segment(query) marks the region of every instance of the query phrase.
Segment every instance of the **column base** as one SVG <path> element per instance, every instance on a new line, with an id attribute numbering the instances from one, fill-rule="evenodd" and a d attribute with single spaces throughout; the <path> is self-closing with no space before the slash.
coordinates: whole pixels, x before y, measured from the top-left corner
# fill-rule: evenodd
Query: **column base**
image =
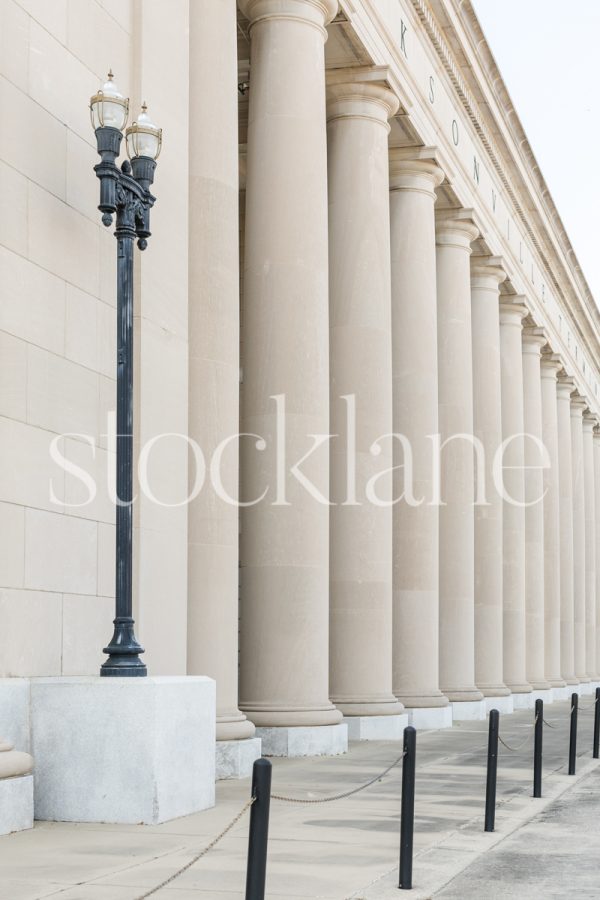
<path id="1" fill-rule="evenodd" d="M 5 835 L 15 832 L 31 829 L 33 825 L 34 808 L 33 793 L 33 775 L 27 775 L 18 777 L 0 779 L 0 835 Z"/>
<path id="2" fill-rule="evenodd" d="M 239 779 L 251 776 L 254 761 L 261 757 L 261 741 L 258 737 L 238 740 L 217 740 L 216 744 L 215 765 L 215 774 L 216 780 Z"/>
<path id="3" fill-rule="evenodd" d="M 32 745 L 35 755 L 35 815 L 37 819 L 60 821 L 157 824 L 215 806 L 215 682 L 205 676 L 132 678 L 72 677 L 31 678 L 31 711 Z"/>
<path id="4" fill-rule="evenodd" d="M 436 730 L 444 728 L 448 728 L 452 726 L 452 706 L 448 703 L 446 706 L 413 708 L 407 709 L 410 724 L 418 730 Z"/>
<path id="5" fill-rule="evenodd" d="M 552 689 L 553 697 L 553 702 L 565 701 L 569 699 L 573 689 L 566 685 L 562 687 L 555 687 Z"/>
<path id="6" fill-rule="evenodd" d="M 230 714 L 218 714 L 216 722 L 216 738 L 218 742 L 238 741 L 253 738 L 255 733 L 255 727 L 253 723 L 247 719 L 245 715 L 238 710 Z"/>
<path id="7" fill-rule="evenodd" d="M 0 678 L 0 737 L 12 744 L 21 751 L 30 752 L 30 699 L 29 678 Z"/>
<path id="8" fill-rule="evenodd" d="M 409 723 L 409 716 L 404 714 L 386 716 L 345 716 L 343 722 L 347 724 L 348 732 L 348 740 L 357 741 L 390 740 L 402 741 L 404 729 Z"/>
<path id="9" fill-rule="evenodd" d="M 508 697 L 511 693 L 510 689 L 503 684 L 495 685 L 486 685 L 478 684 L 477 686 L 483 695 L 485 699 L 489 698 L 493 698 L 495 699 L 503 697 Z"/>
<path id="10" fill-rule="evenodd" d="M 493 709 L 497 709 L 502 714 L 512 714 L 514 711 L 513 696 L 509 694 L 510 695 L 503 695 L 494 697 L 486 696 L 485 699 L 486 716 Z"/>
<path id="11" fill-rule="evenodd" d="M 486 699 L 471 701 L 455 701 L 451 702 L 453 721 L 478 721 L 485 720 L 487 716 L 486 705 Z"/>
<path id="12" fill-rule="evenodd" d="M 512 694 L 514 711 L 525 709 L 532 709 L 534 705 L 534 701 L 533 690 L 528 692 L 518 692 Z"/>
<path id="13" fill-rule="evenodd" d="M 405 712 L 409 713 L 416 708 L 418 710 L 423 709 L 448 707 L 448 698 L 439 691 L 433 694 L 413 695 L 397 693 L 398 700 L 404 705 Z"/>
<path id="14" fill-rule="evenodd" d="M 262 740 L 262 752 L 263 756 L 282 757 L 335 756 L 347 752 L 348 746 L 348 726 L 343 722 L 335 725 L 311 726 L 297 726 L 257 727 L 256 736 Z"/>

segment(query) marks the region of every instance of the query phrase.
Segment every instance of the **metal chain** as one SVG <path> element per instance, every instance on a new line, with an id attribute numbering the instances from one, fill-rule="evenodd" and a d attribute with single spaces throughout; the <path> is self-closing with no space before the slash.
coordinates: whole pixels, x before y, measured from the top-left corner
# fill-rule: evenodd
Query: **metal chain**
<path id="1" fill-rule="evenodd" d="M 539 714 L 535 718 L 533 725 L 528 726 L 532 729 L 524 741 L 517 746 L 513 747 L 506 743 L 500 735 L 497 736 L 501 744 L 508 750 L 512 752 L 515 752 L 521 749 L 529 742 L 531 738 L 534 734 L 533 730 L 538 720 Z"/>
<path id="2" fill-rule="evenodd" d="M 322 798 L 297 798 L 271 793 L 271 798 L 277 800 L 285 802 L 303 804 L 318 804 L 346 798 L 355 794 L 367 788 L 383 778 L 396 766 L 401 762 L 406 754 L 405 750 L 397 759 L 382 772 L 367 782 L 355 788 L 339 794 Z"/>
<path id="3" fill-rule="evenodd" d="M 558 727 L 556 724 L 553 724 L 549 722 L 544 718 L 542 720 L 544 724 L 550 728 L 554 729 Z"/>
<path id="4" fill-rule="evenodd" d="M 595 707 L 599 699 L 595 699 L 592 703 L 584 706 L 578 704 L 577 707 L 578 711 L 586 712 L 589 711 Z M 571 707 L 571 713 L 575 709 L 574 704 Z"/>
<path id="5" fill-rule="evenodd" d="M 168 885 L 197 862 L 218 844 L 221 840 L 234 826 L 243 816 L 256 800 L 256 797 L 251 797 L 242 808 L 222 831 L 206 846 L 182 867 L 158 885 L 136 898 L 136 900 L 144 900 Z"/>

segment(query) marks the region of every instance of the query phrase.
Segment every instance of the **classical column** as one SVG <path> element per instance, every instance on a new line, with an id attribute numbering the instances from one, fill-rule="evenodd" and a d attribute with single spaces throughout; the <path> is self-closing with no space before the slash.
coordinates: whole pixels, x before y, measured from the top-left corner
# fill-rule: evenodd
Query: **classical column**
<path id="1" fill-rule="evenodd" d="M 561 515 L 559 497 L 559 460 L 557 402 L 557 374 L 561 367 L 560 359 L 550 353 L 543 353 L 541 359 L 542 427 L 542 439 L 548 452 L 549 466 L 543 470 L 544 550 L 544 650 L 545 678 L 553 688 L 564 688 L 565 682 L 561 675 L 560 655 L 561 607 L 560 582 L 560 520 Z"/>
<path id="2" fill-rule="evenodd" d="M 550 685 L 545 676 L 545 592 L 543 474 L 547 459 L 543 446 L 540 352 L 547 340 L 541 328 L 528 327 L 523 330 L 522 341 L 524 439 L 524 466 L 525 531 L 526 659 L 526 678 L 535 690 L 549 689 Z"/>
<path id="3" fill-rule="evenodd" d="M 470 272 L 470 245 L 479 233 L 469 210 L 440 212 L 436 224 L 436 244 L 438 319 L 438 363 L 441 503 L 440 510 L 440 688 L 451 701 L 479 701 L 483 696 L 475 685 L 474 632 L 474 459 L 471 439 L 473 432 L 473 399 Z M 459 717 L 464 713 L 457 709 L 460 703 L 455 703 L 453 709 Z"/>
<path id="4" fill-rule="evenodd" d="M 595 680 L 597 671 L 596 648 L 596 555 L 595 506 L 594 440 L 593 431 L 596 424 L 596 417 L 589 411 L 584 413 L 583 424 L 584 489 L 585 529 L 585 629 L 586 655 L 586 674 L 591 681 Z"/>
<path id="5" fill-rule="evenodd" d="M 244 503 L 241 538 L 242 557 L 240 706 L 258 726 L 330 726 L 341 722 L 342 715 L 328 700 L 329 658 L 329 448 L 326 437 L 329 433 L 327 160 L 324 59 L 325 26 L 338 9 L 335 0 L 242 0 L 240 8 L 250 21 L 251 55 L 246 185 L 244 286 L 242 431 L 260 436 L 242 438 L 242 499 Z M 266 753 L 289 754 L 304 751 L 295 745 L 293 735 L 263 730 Z M 328 729 L 311 738 L 313 751 L 324 752 L 338 746 L 340 731 Z"/>
<path id="6" fill-rule="evenodd" d="M 586 571 L 586 545 L 585 534 L 586 528 L 583 435 L 583 412 L 587 406 L 587 401 L 575 392 L 571 399 L 571 432 L 573 495 L 573 582 L 574 604 L 574 652 L 575 674 L 580 683 L 587 683 L 591 680 L 587 677 L 586 661 Z"/>
<path id="7" fill-rule="evenodd" d="M 412 465 L 412 495 L 419 505 L 411 501 L 411 485 L 405 482 L 405 467 L 394 472 L 394 497 L 403 499 L 394 505 L 393 644 L 393 685 L 395 693 L 412 712 L 414 724 L 450 724 L 447 698 L 439 691 L 439 508 L 430 503 L 433 495 L 433 445 L 430 436 L 438 433 L 437 309 L 434 202 L 436 186 L 443 180 L 443 173 L 435 162 L 435 149 L 420 150 L 392 149 L 390 153 L 390 188 L 392 299 L 393 432 L 407 436 L 407 448 L 395 447 L 395 465 L 406 465 L 405 451 L 409 452 Z M 440 712 L 426 711 L 438 707 Z"/>
<path id="8" fill-rule="evenodd" d="M 500 697 L 510 693 L 503 680 L 503 553 L 502 495 L 497 491 L 493 478 L 493 461 L 502 440 L 499 298 L 499 284 L 507 278 L 500 258 L 488 256 L 471 258 L 471 292 L 474 434 L 483 447 L 485 464 L 485 502 L 474 507 L 475 593 L 475 682 L 485 696 Z"/>
<path id="9" fill-rule="evenodd" d="M 515 695 L 531 692 L 526 673 L 526 584 L 525 561 L 525 510 L 523 504 L 525 494 L 524 471 L 524 414 L 522 348 L 522 320 L 529 310 L 521 303 L 507 301 L 500 304 L 502 423 L 504 449 L 502 460 L 502 476 L 504 493 L 503 512 L 503 605 L 504 619 L 503 638 L 504 678 L 507 685 Z"/>
<path id="10" fill-rule="evenodd" d="M 559 464 L 560 549 L 561 636 L 560 641 L 561 675 L 568 685 L 574 685 L 578 683 L 575 673 L 574 652 L 574 589 L 573 497 L 572 447 L 571 434 L 570 399 L 575 384 L 571 378 L 560 376 L 557 385 L 557 409 Z"/>
<path id="11" fill-rule="evenodd" d="M 362 78 L 328 85 L 329 297 L 330 313 L 330 390 L 332 447 L 331 458 L 330 571 L 330 698 L 348 719 L 350 738 L 399 737 L 403 722 L 396 716 L 404 709 L 392 693 L 392 532 L 391 479 L 376 492 L 381 504 L 373 502 L 366 496 L 367 482 L 392 466 L 392 385 L 389 186 L 388 167 L 388 119 L 398 108 L 398 99 L 385 85 Z M 384 435 L 379 456 L 370 449 Z M 386 717 L 376 723 L 373 717 Z"/>
<path id="12" fill-rule="evenodd" d="M 235 0 L 226 0 L 217 4 L 210 0 L 199 0 L 190 6 L 189 227 L 189 436 L 199 444 L 206 458 L 210 458 L 218 444 L 239 431 L 239 314 L 237 81 L 237 33 Z M 188 673 L 209 675 L 217 681 L 217 740 L 246 738 L 254 735 L 254 727 L 238 709 L 238 510 L 235 504 L 222 501 L 212 487 L 207 484 L 188 507 Z M 237 496 L 238 468 L 237 443 L 230 444 L 223 462 L 222 480 L 233 499 Z M 197 473 L 192 465 L 190 493 Z"/>
<path id="13" fill-rule="evenodd" d="M 595 430 L 593 435 L 594 455 L 595 508 L 596 563 L 596 671 L 594 681 L 600 681 L 600 430 Z"/>

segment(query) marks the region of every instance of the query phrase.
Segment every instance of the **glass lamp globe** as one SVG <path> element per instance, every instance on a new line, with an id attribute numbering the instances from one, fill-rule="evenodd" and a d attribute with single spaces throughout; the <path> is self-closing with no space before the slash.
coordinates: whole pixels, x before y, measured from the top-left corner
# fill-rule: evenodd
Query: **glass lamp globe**
<path id="1" fill-rule="evenodd" d="M 162 141 L 162 129 L 156 126 L 147 114 L 147 106 L 143 103 L 142 110 L 137 119 L 126 131 L 127 152 L 131 160 L 137 157 L 145 157 L 156 160 L 160 152 Z"/>
<path id="2" fill-rule="evenodd" d="M 94 131 L 101 127 L 111 127 L 120 131 L 125 127 L 128 116 L 129 100 L 122 95 L 113 79 L 113 72 L 109 71 L 107 80 L 99 91 L 90 99 L 90 108 L 92 124 Z"/>

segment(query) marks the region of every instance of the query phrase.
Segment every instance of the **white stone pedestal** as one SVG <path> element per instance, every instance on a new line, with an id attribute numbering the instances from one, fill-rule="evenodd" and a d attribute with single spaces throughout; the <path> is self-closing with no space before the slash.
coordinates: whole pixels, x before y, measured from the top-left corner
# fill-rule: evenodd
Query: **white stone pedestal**
<path id="1" fill-rule="evenodd" d="M 0 737 L 14 745 L 19 751 L 30 752 L 30 725 L 29 718 L 30 690 L 29 679 L 23 678 L 0 678 Z"/>
<path id="2" fill-rule="evenodd" d="M 552 689 L 553 697 L 553 702 L 557 702 L 567 700 L 569 699 L 572 692 L 572 688 L 569 685 L 561 687 L 556 687 Z"/>
<path id="3" fill-rule="evenodd" d="M 261 739 L 256 737 L 239 740 L 225 740 L 216 742 L 215 769 L 216 780 L 235 779 L 240 779 L 251 775 L 254 761 L 261 757 Z"/>
<path id="4" fill-rule="evenodd" d="M 533 706 L 535 706 L 535 700 L 539 699 L 543 700 L 544 704 L 545 705 L 553 703 L 554 699 L 553 689 L 551 687 L 550 689 L 534 690 L 532 693 Z"/>
<path id="5" fill-rule="evenodd" d="M 33 800 L 33 775 L 26 775 L 21 777 L 5 778 L 0 780 L 0 835 L 5 835 L 14 832 L 33 828 L 34 805 Z"/>
<path id="6" fill-rule="evenodd" d="M 35 678 L 31 680 L 31 708 L 32 748 L 35 758 L 35 818 L 64 821 L 157 824 L 213 806 L 215 795 L 215 683 L 211 678 L 193 677 L 106 678 L 98 677 Z"/>
<path id="7" fill-rule="evenodd" d="M 534 705 L 534 701 L 533 692 L 531 691 L 527 693 L 514 693 L 512 694 L 514 710 L 527 709 L 532 709 Z"/>
<path id="8" fill-rule="evenodd" d="M 593 687 L 591 682 L 584 682 L 579 685 L 580 691 L 579 689 L 580 696 L 585 695 L 591 695 L 594 691 Z"/>
<path id="9" fill-rule="evenodd" d="M 444 707 L 406 708 L 409 719 L 409 723 L 418 730 L 435 730 L 443 728 L 448 728 L 452 726 L 452 707 L 450 704 Z"/>
<path id="10" fill-rule="evenodd" d="M 264 756 L 284 757 L 325 756 L 339 755 L 348 751 L 348 726 L 343 722 L 336 725 L 313 726 L 275 727 L 260 727 L 256 729 L 256 736 L 262 740 L 262 752 Z"/>
<path id="11" fill-rule="evenodd" d="M 487 716 L 485 699 L 474 701 L 451 701 L 453 721 L 476 721 L 485 720 Z"/>
<path id="12" fill-rule="evenodd" d="M 345 716 L 343 720 L 348 726 L 348 739 L 354 741 L 393 740 L 402 740 L 404 728 L 409 724 L 409 718 L 407 714 L 386 716 Z"/>
<path id="13" fill-rule="evenodd" d="M 485 697 L 485 702 L 486 716 L 493 709 L 497 709 L 502 714 L 512 714 L 514 710 L 513 699 L 513 695 L 505 695 L 498 697 Z"/>

